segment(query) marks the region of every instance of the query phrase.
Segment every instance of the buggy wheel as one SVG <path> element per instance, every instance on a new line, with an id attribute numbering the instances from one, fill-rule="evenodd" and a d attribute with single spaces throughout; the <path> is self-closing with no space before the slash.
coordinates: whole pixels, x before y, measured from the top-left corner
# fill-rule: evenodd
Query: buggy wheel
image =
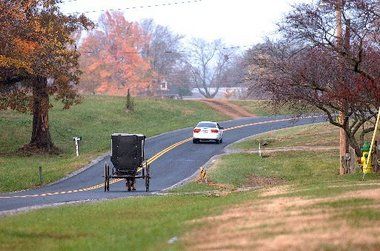
<path id="1" fill-rule="evenodd" d="M 110 167 L 111 166 L 107 165 L 107 190 L 109 193 L 110 179 Z"/>
<path id="2" fill-rule="evenodd" d="M 146 192 L 149 192 L 149 188 L 150 178 L 149 176 L 146 176 L 145 180 Z"/>
<path id="3" fill-rule="evenodd" d="M 105 164 L 104 169 L 104 192 L 108 191 L 107 190 L 107 175 L 106 171 L 107 169 Z"/>
<path id="4" fill-rule="evenodd" d="M 126 181 L 126 186 L 129 192 L 130 191 L 131 191 L 132 188 L 131 183 L 129 178 L 127 178 Z"/>
<path id="5" fill-rule="evenodd" d="M 146 171 L 145 182 L 146 192 L 149 192 L 150 178 L 149 170 L 150 166 L 148 164 L 146 167 Z"/>
<path id="6" fill-rule="evenodd" d="M 107 163 L 106 163 L 104 167 L 104 192 L 110 191 L 109 190 L 109 167 Z"/>

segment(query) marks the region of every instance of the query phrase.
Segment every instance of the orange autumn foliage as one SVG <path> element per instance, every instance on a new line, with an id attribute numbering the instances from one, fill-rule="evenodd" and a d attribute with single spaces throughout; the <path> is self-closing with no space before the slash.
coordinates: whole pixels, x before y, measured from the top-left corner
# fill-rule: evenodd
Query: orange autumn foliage
<path id="1" fill-rule="evenodd" d="M 64 110 L 81 101 L 76 88 L 81 74 L 78 61 L 79 55 L 72 35 L 83 29 L 89 29 L 93 27 L 93 23 L 83 15 L 66 15 L 60 11 L 60 0 L 24 0 L 22 1 L 0 1 L 0 110 L 12 109 L 21 112 L 31 112 L 33 117 L 31 125 L 32 129 L 30 141 L 21 150 L 30 153 L 56 153 L 57 149 L 54 145 L 50 133 L 49 110 L 52 106 L 52 98 L 62 101 Z"/>
<path id="2" fill-rule="evenodd" d="M 146 44 L 149 38 L 142 33 L 140 26 L 136 23 L 127 21 L 122 13 L 118 12 L 107 12 L 101 16 L 99 23 L 99 28 L 86 36 L 83 41 L 80 48 L 81 56 L 81 69 L 84 73 L 82 79 L 80 87 L 80 92 L 88 92 L 100 94 L 115 95 L 126 95 L 129 89 L 132 94 L 136 95 L 146 93 L 151 84 L 154 73 L 148 61 L 142 57 L 140 53 Z"/>
<path id="3" fill-rule="evenodd" d="M 24 54 L 31 54 L 35 52 L 40 46 L 34 41 L 30 41 L 19 38 L 14 38 L 14 42 L 15 46 L 18 50 L 19 53 Z"/>

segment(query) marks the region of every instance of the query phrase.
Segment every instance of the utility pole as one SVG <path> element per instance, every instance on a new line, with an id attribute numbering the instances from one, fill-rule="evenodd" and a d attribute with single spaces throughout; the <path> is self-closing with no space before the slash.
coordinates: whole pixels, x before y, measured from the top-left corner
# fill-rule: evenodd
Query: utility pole
<path id="1" fill-rule="evenodd" d="M 343 49 L 343 26 L 342 22 L 343 0 L 336 0 L 336 42 L 338 51 L 344 50 Z M 344 129 L 340 127 L 340 175 L 342 175 L 346 173 L 346 172 L 344 164 L 344 159 L 346 155 L 347 152 L 348 154 L 348 142 L 346 133 Z M 344 122 L 346 118 L 345 109 L 346 105 L 344 100 L 342 100 L 341 107 L 341 111 L 339 112 L 339 116 L 340 124 Z M 342 65 L 339 72 L 341 81 L 344 81 L 342 77 L 343 71 L 343 65 Z M 342 60 L 340 55 L 338 55 L 338 60 Z"/>

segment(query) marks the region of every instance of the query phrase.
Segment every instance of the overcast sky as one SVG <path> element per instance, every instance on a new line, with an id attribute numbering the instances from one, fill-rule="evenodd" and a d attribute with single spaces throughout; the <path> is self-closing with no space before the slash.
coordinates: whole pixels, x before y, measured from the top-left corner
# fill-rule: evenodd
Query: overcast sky
<path id="1" fill-rule="evenodd" d="M 65 13 L 76 12 L 83 12 L 95 22 L 104 9 L 124 9 L 125 16 L 127 20 L 138 21 L 142 19 L 150 18 L 154 19 L 156 23 L 170 27 L 172 31 L 189 37 L 198 37 L 210 40 L 221 38 L 229 45 L 244 46 L 248 46 L 261 41 L 265 36 L 269 36 L 274 33 L 276 26 L 275 24 L 280 21 L 286 12 L 290 10 L 292 4 L 303 2 L 311 2 L 306 0 L 195 0 L 200 2 L 194 2 L 182 4 L 178 4 L 171 6 L 149 7 L 142 7 L 166 3 L 181 2 L 184 0 L 77 0 L 64 0 L 65 3 L 61 4 L 62 9 Z M 127 9 L 125 8 L 139 7 L 135 9 Z M 89 11 L 94 11 L 96 12 L 86 13 Z"/>

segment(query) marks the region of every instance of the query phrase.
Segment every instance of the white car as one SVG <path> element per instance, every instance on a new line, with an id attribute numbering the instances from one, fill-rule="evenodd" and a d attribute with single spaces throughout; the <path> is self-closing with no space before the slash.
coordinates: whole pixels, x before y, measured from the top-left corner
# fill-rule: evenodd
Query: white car
<path id="1" fill-rule="evenodd" d="M 210 140 L 214 141 L 219 144 L 223 142 L 223 130 L 224 128 L 220 126 L 217 122 L 205 121 L 201 121 L 203 122 L 199 122 L 193 130 L 193 143 L 196 143 L 195 144 L 200 142 L 200 140 L 205 140 L 210 141 Z"/>

